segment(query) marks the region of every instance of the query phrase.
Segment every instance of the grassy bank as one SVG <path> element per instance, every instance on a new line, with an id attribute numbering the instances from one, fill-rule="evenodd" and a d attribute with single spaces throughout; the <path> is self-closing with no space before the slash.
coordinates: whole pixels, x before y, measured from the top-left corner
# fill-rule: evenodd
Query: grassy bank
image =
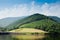
<path id="1" fill-rule="evenodd" d="M 31 28 L 19 28 L 21 29 L 17 29 L 9 31 L 10 32 L 15 33 L 26 34 L 33 34 L 31 35 L 36 34 L 40 34 L 49 33 L 47 32 L 42 30 Z"/>

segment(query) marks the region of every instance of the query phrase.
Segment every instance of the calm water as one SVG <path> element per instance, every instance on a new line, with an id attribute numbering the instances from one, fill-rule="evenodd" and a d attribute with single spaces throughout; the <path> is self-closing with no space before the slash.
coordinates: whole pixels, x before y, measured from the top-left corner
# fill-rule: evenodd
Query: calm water
<path id="1" fill-rule="evenodd" d="M 57 36 L 53 35 L 55 36 L 51 35 L 0 35 L 0 40 L 60 40 L 60 36 Z"/>

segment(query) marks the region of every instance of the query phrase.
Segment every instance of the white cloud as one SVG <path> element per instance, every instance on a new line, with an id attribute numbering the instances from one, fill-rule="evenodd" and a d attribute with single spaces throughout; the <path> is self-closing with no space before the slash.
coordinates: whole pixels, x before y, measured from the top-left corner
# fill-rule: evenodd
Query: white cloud
<path id="1" fill-rule="evenodd" d="M 42 9 L 42 13 L 44 13 L 46 15 L 52 16 L 56 16 L 60 17 L 60 5 L 59 4 L 55 4 L 51 5 L 46 3 L 41 7 Z"/>
<path id="2" fill-rule="evenodd" d="M 20 5 L 14 5 L 14 6 L 12 6 L 11 8 L 5 8 L 5 9 L 0 10 L 0 20 L 1 18 L 5 18 L 5 17 L 18 17 L 18 16 L 27 16 L 27 15 L 30 15 L 38 12 L 38 13 L 44 14 L 44 15 L 49 15 L 50 16 L 51 15 L 51 16 L 57 16 L 60 17 L 60 5 L 56 3 L 56 4 L 48 4 L 48 3 L 43 4 L 42 6 L 41 5 L 35 5 L 35 2 L 33 1 L 29 7 L 28 4 L 20 4 Z M 29 8 L 30 7 L 30 8 Z"/>
<path id="3" fill-rule="evenodd" d="M 26 13 L 28 12 L 28 9 L 26 4 L 21 4 L 23 5 L 14 6 L 11 8 L 6 8 L 2 10 L 0 10 L 0 18 L 11 17 L 15 17 L 27 15 Z"/>

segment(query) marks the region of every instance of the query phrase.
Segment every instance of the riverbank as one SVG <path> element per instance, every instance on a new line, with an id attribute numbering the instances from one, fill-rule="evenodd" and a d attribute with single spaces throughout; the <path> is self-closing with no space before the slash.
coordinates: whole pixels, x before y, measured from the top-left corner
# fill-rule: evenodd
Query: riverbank
<path id="1" fill-rule="evenodd" d="M 19 28 L 21 29 L 17 29 L 5 32 L 0 32 L 0 34 L 16 34 L 27 35 L 36 35 L 48 33 L 48 32 L 42 30 L 31 28 Z"/>

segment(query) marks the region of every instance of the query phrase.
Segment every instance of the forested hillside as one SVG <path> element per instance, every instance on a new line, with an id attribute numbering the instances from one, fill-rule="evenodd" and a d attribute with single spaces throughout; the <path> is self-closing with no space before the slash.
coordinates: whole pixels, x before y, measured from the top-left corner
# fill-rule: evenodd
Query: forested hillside
<path id="1" fill-rule="evenodd" d="M 60 34 L 60 23 L 59 23 L 55 20 L 47 16 L 41 14 L 35 13 L 37 14 L 34 14 L 30 16 L 24 18 L 13 23 L 7 26 L 6 28 L 7 32 L 9 30 L 11 30 L 23 28 L 33 28 L 43 30 L 49 32 L 59 32 Z"/>

